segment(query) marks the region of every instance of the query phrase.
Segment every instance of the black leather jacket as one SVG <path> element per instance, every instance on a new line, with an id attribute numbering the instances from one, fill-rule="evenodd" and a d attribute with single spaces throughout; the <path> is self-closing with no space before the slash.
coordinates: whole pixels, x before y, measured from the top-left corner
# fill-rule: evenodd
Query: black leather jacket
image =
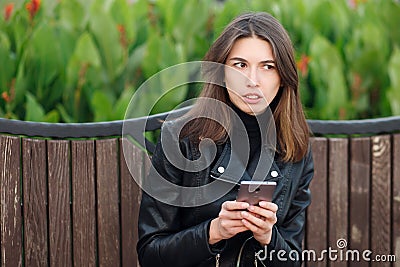
<path id="1" fill-rule="evenodd" d="M 301 250 L 305 221 L 305 211 L 311 200 L 309 186 L 314 170 L 311 149 L 304 159 L 298 162 L 284 163 L 274 159 L 271 169 L 264 179 L 278 182 L 272 201 L 278 205 L 277 222 L 273 228 L 272 239 L 267 248 L 262 247 L 252 236 L 250 231 L 244 232 L 211 246 L 208 244 L 209 234 L 209 227 L 211 220 L 217 217 L 223 202 L 236 199 L 238 185 L 234 185 L 232 189 L 222 197 L 208 204 L 194 207 L 182 207 L 166 204 L 157 200 L 144 192 L 141 204 L 139 218 L 139 240 L 137 246 L 139 261 L 142 267 L 217 266 L 255 266 L 256 253 L 262 250 L 260 257 L 263 261 L 257 260 L 258 266 L 292 266 L 300 266 L 302 261 L 292 261 L 297 257 L 301 259 Z M 218 146 L 217 157 L 208 168 L 194 172 L 183 171 L 176 167 L 168 161 L 158 142 L 152 161 L 153 166 L 150 170 L 149 176 L 154 175 L 156 171 L 169 181 L 178 185 L 197 187 L 215 181 L 220 182 L 222 187 L 224 183 L 229 183 L 229 176 L 222 179 L 219 167 L 226 167 L 231 158 L 232 150 L 229 142 Z M 187 139 L 182 139 L 180 143 L 180 148 L 183 154 L 190 160 L 198 159 L 200 155 L 199 150 Z M 240 180 L 250 180 L 248 173 L 244 172 Z M 151 187 L 157 190 L 169 190 L 155 184 Z M 179 193 L 169 192 L 174 197 L 179 197 Z M 233 162 L 232 166 L 239 166 L 241 162 Z M 200 197 L 193 194 L 193 199 Z M 239 257 L 240 264 L 236 265 Z"/>

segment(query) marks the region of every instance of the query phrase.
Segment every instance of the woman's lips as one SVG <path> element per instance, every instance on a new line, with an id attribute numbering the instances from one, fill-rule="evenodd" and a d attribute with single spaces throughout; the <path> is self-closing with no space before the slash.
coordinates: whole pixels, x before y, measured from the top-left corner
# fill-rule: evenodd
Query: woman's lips
<path id="1" fill-rule="evenodd" d="M 261 95 L 252 93 L 248 93 L 250 94 L 246 94 L 242 96 L 242 98 L 246 103 L 251 104 L 256 104 L 260 102 L 263 98 Z"/>

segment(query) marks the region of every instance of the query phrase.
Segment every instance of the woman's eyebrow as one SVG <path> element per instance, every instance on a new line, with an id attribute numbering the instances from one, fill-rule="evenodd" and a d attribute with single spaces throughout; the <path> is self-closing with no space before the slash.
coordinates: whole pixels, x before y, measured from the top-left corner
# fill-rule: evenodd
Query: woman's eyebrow
<path id="1" fill-rule="evenodd" d="M 275 64 L 275 61 L 273 60 L 266 60 L 264 61 L 259 62 L 264 64 L 267 63 L 271 63 Z"/>
<path id="2" fill-rule="evenodd" d="M 227 59 L 230 61 L 240 61 L 247 62 L 247 60 L 243 58 L 238 57 L 235 57 Z"/>
<path id="3" fill-rule="evenodd" d="M 229 58 L 228 61 L 234 61 L 249 62 L 245 59 L 240 57 L 232 57 L 234 58 Z M 260 61 L 260 63 L 264 64 L 269 63 L 271 63 L 275 64 L 275 61 L 271 59 L 266 60 Z"/>

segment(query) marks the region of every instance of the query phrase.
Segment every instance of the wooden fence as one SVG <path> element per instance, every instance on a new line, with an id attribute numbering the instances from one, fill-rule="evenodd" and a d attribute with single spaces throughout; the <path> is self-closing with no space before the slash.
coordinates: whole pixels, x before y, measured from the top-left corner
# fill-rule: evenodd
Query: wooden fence
<path id="1" fill-rule="evenodd" d="M 144 177 L 149 164 L 143 152 L 132 145 L 127 148 L 129 153 L 122 153 L 121 122 L 90 124 L 53 125 L 4 120 L 0 119 L 0 163 L 0 183 L 1 207 L 0 212 L 1 266 L 137 266 L 136 244 L 137 238 L 137 217 L 140 200 L 140 190 L 132 178 Z M 313 200 L 307 214 L 305 249 L 316 251 L 314 256 L 311 252 L 305 266 L 400 266 L 400 133 L 400 118 L 391 118 L 387 120 L 376 120 L 345 122 L 308 121 L 316 134 L 339 133 L 350 134 L 344 137 L 312 137 L 312 143 L 315 165 L 315 175 L 311 187 Z M 369 257 L 373 260 L 377 255 L 397 257 L 397 262 L 364 261 L 360 252 L 360 261 L 345 259 L 347 250 L 363 251 L 368 249 L 373 252 Z M 161 114 L 151 118 L 147 130 L 159 129 Z M 71 137 L 117 136 L 118 137 L 78 140 L 65 138 L 65 134 Z M 136 163 L 137 168 L 130 173 L 124 160 Z M 361 137 L 354 137 L 352 133 L 374 133 Z M 322 252 L 330 248 L 338 252 L 330 255 Z M 337 255 L 337 260 L 328 257 Z M 40 137 L 26 137 L 33 134 Z"/>

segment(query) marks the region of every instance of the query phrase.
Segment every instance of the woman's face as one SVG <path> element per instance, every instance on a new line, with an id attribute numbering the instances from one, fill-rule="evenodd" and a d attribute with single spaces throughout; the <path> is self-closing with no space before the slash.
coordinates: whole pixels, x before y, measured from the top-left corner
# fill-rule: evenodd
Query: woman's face
<path id="1" fill-rule="evenodd" d="M 249 114 L 258 114 L 264 111 L 275 97 L 281 84 L 281 80 L 276 67 L 271 45 L 267 41 L 254 37 L 240 38 L 235 42 L 226 60 L 225 75 L 225 82 L 231 102 L 241 110 Z"/>

